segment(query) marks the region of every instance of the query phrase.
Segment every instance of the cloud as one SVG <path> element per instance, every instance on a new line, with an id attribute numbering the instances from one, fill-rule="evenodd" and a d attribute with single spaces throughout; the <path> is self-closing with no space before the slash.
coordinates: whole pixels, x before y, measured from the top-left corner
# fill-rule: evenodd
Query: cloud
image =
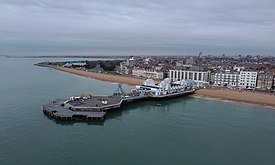
<path id="1" fill-rule="evenodd" d="M 44 54 L 51 53 L 106 54 L 162 54 L 174 54 L 178 55 L 187 54 L 194 54 L 202 50 L 209 53 L 218 54 L 225 53 L 232 54 L 239 53 L 274 54 L 275 33 L 275 1 L 269 0 L 245 0 L 241 1 L 237 0 L 226 1 L 214 0 L 172 0 L 168 1 L 162 0 L 152 0 L 149 2 L 145 0 L 118 0 L 114 1 L 110 0 L 61 0 L 57 1 L 49 0 L 0 0 L 0 53 L 5 54 Z"/>

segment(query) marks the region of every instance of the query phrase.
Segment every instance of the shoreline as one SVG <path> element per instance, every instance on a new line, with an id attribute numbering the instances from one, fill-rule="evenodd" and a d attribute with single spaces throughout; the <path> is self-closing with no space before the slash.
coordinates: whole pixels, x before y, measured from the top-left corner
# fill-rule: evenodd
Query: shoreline
<path id="1" fill-rule="evenodd" d="M 118 83 L 133 86 L 142 84 L 145 80 L 145 79 L 133 77 L 129 77 L 121 75 L 115 75 L 103 73 L 90 72 L 86 71 L 69 68 L 52 66 L 46 66 L 48 67 L 57 70 L 72 74 L 88 78 L 90 78 L 103 81 Z"/>
<path id="2" fill-rule="evenodd" d="M 274 106 L 264 105 L 256 104 L 254 103 L 242 102 L 230 100 L 220 98 L 208 97 L 201 95 L 190 95 L 190 97 L 191 97 L 199 99 L 214 101 L 218 101 L 228 103 L 238 104 L 252 106 L 263 108 L 272 109 L 270 110 L 275 110 L 275 107 Z"/>
<path id="3" fill-rule="evenodd" d="M 197 91 L 190 97 L 205 99 L 209 99 L 221 101 L 226 101 L 245 104 L 254 105 L 267 108 L 275 109 L 275 95 L 271 95 L 259 93 L 247 92 L 242 92 L 226 89 L 208 88 L 204 89 L 195 90 Z M 88 78 L 104 81 L 117 83 L 126 84 L 132 86 L 138 85 L 142 84 L 145 80 L 140 78 L 123 76 L 124 75 L 113 75 L 104 73 L 88 72 L 86 71 L 69 68 L 52 66 L 44 66 L 42 67 L 47 67 L 60 71 Z"/>
<path id="4" fill-rule="evenodd" d="M 245 104 L 250 105 L 272 109 L 274 109 L 275 111 L 275 96 L 273 95 L 269 95 L 260 93 L 246 92 L 241 92 L 232 90 L 224 89 L 207 88 L 205 89 L 201 89 L 196 91 L 191 97 L 203 99 L 207 99 L 214 100 L 229 102 Z"/>

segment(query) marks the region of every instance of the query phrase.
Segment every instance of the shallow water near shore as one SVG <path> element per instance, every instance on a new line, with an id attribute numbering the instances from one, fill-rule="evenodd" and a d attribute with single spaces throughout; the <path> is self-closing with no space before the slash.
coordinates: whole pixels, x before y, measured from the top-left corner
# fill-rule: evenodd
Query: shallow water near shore
<path id="1" fill-rule="evenodd" d="M 110 95 L 116 88 L 116 84 L 81 77 L 58 71 L 53 69 L 34 66 L 33 63 L 49 60 L 56 61 L 56 59 L 12 59 L 0 57 L 0 165 L 21 164 L 35 165 L 62 164 L 66 165 L 81 164 L 159 164 L 250 164 L 275 164 L 275 111 L 267 108 L 239 104 L 235 104 L 219 101 L 187 97 L 155 102 L 147 101 L 129 105 L 124 107 L 119 110 L 108 113 L 106 121 L 100 123 L 88 122 L 57 122 L 46 117 L 42 112 L 42 105 L 51 101 L 56 98 L 67 98 L 73 95 L 90 92 L 94 95 Z M 129 90 L 133 87 L 123 85 L 125 90 Z"/>
<path id="2" fill-rule="evenodd" d="M 265 109 L 275 110 L 275 107 L 266 105 L 262 105 L 250 103 L 244 102 L 239 102 L 231 100 L 224 99 L 220 98 L 216 98 L 207 96 L 199 95 L 192 95 L 191 97 L 200 99 L 209 100 L 219 101 L 228 103 L 237 104 L 243 105 L 254 106 L 261 108 L 267 108 Z"/>

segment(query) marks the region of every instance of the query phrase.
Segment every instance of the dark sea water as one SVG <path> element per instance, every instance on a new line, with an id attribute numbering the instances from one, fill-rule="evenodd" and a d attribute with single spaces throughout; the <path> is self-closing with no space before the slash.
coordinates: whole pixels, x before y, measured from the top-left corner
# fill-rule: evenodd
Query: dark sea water
<path id="1" fill-rule="evenodd" d="M 89 164 L 110 165 L 155 164 L 159 165 L 176 164 L 199 164 L 220 165 L 224 164 L 233 165 L 240 164 L 271 165 L 275 164 L 275 110 L 246 105 L 187 97 L 158 102 L 146 102 L 134 104 L 124 107 L 120 110 L 109 113 L 104 123 L 66 122 L 57 122 L 46 117 L 42 112 L 42 105 L 51 101 L 56 98 L 67 98 L 73 95 L 90 92 L 95 95 L 109 95 L 115 90 L 116 84 L 104 82 L 72 75 L 47 68 L 37 67 L 32 63 L 50 59 L 12 59 L 0 57 L 0 165 L 17 165 L 21 164 L 32 165 L 76 165 Z M 127 90 L 132 88 L 128 86 L 123 87 Z"/>

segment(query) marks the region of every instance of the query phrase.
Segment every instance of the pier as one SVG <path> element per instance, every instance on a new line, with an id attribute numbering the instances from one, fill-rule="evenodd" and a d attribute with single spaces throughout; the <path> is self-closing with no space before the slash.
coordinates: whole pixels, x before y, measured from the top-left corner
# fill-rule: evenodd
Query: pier
<path id="1" fill-rule="evenodd" d="M 185 91 L 180 93 L 174 93 L 169 95 L 161 96 L 135 96 L 131 97 L 117 96 L 94 96 L 86 100 L 80 99 L 64 104 L 65 100 L 58 99 L 50 103 L 43 106 L 43 113 L 58 120 L 87 120 L 102 121 L 105 119 L 107 111 L 112 110 L 118 109 L 122 106 L 138 101 L 153 99 L 160 99 L 177 97 L 194 93 L 194 89 L 189 91 Z"/>
<path id="2" fill-rule="evenodd" d="M 67 100 L 57 99 L 50 103 L 43 106 L 43 113 L 58 120 L 97 120 L 104 121 L 107 111 L 112 110 L 118 109 L 122 106 L 138 101 L 141 101 L 151 99 L 156 100 L 165 99 L 182 96 L 194 93 L 195 91 L 194 83 L 191 81 L 184 81 L 170 82 L 170 79 L 163 80 L 160 84 L 156 84 L 153 80 L 149 79 L 144 82 L 144 85 L 138 86 L 129 93 L 125 93 L 122 88 L 120 83 L 115 91 L 114 91 L 112 96 L 93 96 L 90 94 L 83 94 L 79 96 L 72 96 Z"/>

